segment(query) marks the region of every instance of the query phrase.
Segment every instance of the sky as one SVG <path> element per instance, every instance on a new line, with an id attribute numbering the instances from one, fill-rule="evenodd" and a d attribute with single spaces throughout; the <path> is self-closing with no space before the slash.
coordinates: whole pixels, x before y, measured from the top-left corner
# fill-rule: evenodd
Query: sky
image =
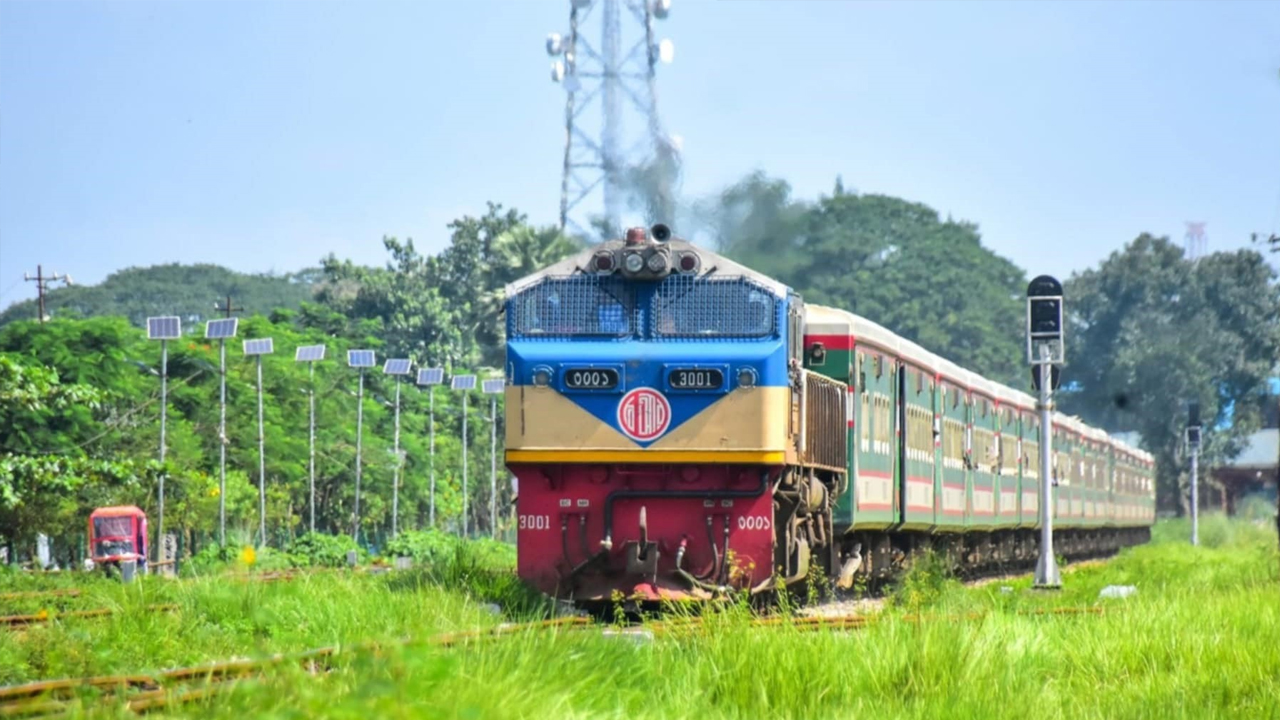
<path id="1" fill-rule="evenodd" d="M 564 136 L 565 91 L 551 81 L 545 37 L 568 29 L 568 1 L 470 0 L 463 2 L 90 2 L 0 2 L 0 308 L 36 294 L 22 278 L 39 264 L 90 285 L 118 269 L 170 262 L 213 262 L 246 272 L 286 272 L 314 265 L 329 253 L 369 265 L 386 262 L 382 236 L 410 237 L 429 253 L 447 244 L 450 219 L 484 212 L 486 200 L 517 208 L 541 225 L 557 221 Z M 1094 266 L 1143 231 L 1182 240 L 1186 221 L 1205 221 L 1209 251 L 1248 247 L 1250 232 L 1280 232 L 1280 2 L 862 2 L 779 0 L 676 0 L 657 32 L 675 43 L 674 62 L 658 67 L 658 103 L 664 127 L 682 140 L 684 198 L 706 197 L 755 169 L 789 181 L 797 198 L 816 199 L 841 175 L 846 189 L 901 196 L 978 225 L 985 245 L 1028 271 L 1062 276 Z"/>

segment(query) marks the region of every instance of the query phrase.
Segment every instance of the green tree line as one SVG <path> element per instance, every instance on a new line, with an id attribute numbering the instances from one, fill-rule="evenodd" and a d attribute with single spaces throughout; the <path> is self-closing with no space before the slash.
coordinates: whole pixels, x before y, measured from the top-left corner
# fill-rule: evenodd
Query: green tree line
<path id="1" fill-rule="evenodd" d="M 355 372 L 345 366 L 345 350 L 362 347 L 459 372 L 499 373 L 503 363 L 502 286 L 582 248 L 584 240 L 530 224 L 522 213 L 490 203 L 484 214 L 455 219 L 442 252 L 424 256 L 411 239 L 383 238 L 389 260 L 381 267 L 365 267 L 329 255 L 307 279 L 307 298 L 243 319 L 238 338 L 273 337 L 277 352 L 264 360 L 268 534 L 275 543 L 305 532 L 308 516 L 307 392 L 313 387 L 305 365 L 292 360 L 297 345 L 325 343 L 328 357 L 316 366 L 317 428 L 317 519 L 321 531 L 347 533 L 354 524 Z M 147 341 L 138 326 L 153 306 L 142 311 L 83 312 L 87 320 L 56 312 L 48 324 L 12 321 L 0 330 L 0 531 L 11 543 L 30 544 L 37 532 L 74 538 L 92 506 L 128 501 L 154 513 L 157 475 L 167 474 L 165 524 L 196 541 L 214 537 L 218 515 L 218 352 L 199 333 L 170 344 L 168 456 L 159 467 L 159 344 Z M 1259 421 L 1265 379 L 1280 355 L 1280 296 L 1275 273 L 1258 252 L 1243 250 L 1189 261 L 1169 239 L 1142 234 L 1092 269 L 1066 278 L 1069 351 L 1061 408 L 1112 432 L 1137 432 L 1159 460 L 1160 500 L 1167 510 L 1181 507 L 1184 481 L 1179 444 L 1185 402 L 1198 399 L 1206 411 L 1206 466 L 1230 457 Z M 1023 357 L 1025 271 L 983 246 L 977 224 L 946 218 L 922 203 L 846 190 L 838 180 L 832 194 L 811 201 L 794 199 L 786 182 L 757 173 L 677 214 L 676 234 L 697 240 L 794 287 L 806 300 L 852 310 L 990 379 L 1028 389 L 1030 376 Z M 228 345 L 227 503 L 230 527 L 242 538 L 257 526 L 257 418 L 254 364 L 241 353 L 239 339 Z M 367 374 L 361 526 L 371 538 L 389 528 L 394 460 L 391 453 L 394 384 L 377 369 Z M 402 474 L 400 527 L 425 527 L 429 495 L 427 396 L 410 384 L 402 388 Z M 456 527 L 462 510 L 460 397 L 444 389 L 436 393 L 437 521 Z M 488 404 L 476 393 L 470 412 L 469 526 L 488 528 Z"/>

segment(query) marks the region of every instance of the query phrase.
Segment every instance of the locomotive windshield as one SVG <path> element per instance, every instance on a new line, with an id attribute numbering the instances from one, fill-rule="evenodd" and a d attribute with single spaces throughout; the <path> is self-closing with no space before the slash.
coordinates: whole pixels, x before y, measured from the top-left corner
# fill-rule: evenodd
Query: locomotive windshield
<path id="1" fill-rule="evenodd" d="M 574 276 L 562 278 L 548 278 L 513 297 L 509 309 L 509 335 L 514 338 L 539 338 L 589 336 L 620 338 L 647 335 L 657 338 L 760 338 L 776 334 L 779 300 L 763 287 L 744 278 L 699 278 L 675 275 L 653 285 L 631 283 L 611 277 Z"/>
<path id="2" fill-rule="evenodd" d="M 635 308 L 634 295 L 625 284 L 611 279 L 588 277 L 568 278 L 549 278 L 513 298 L 511 335 L 521 337 L 569 336 L 606 336 L 619 337 L 635 334 Z"/>
<path id="3" fill-rule="evenodd" d="M 744 338 L 768 336 L 774 334 L 778 302 L 771 294 L 757 284 L 741 278 L 709 279 L 675 276 L 660 283 L 652 301 L 653 326 L 656 335 L 670 337 L 711 337 Z"/>

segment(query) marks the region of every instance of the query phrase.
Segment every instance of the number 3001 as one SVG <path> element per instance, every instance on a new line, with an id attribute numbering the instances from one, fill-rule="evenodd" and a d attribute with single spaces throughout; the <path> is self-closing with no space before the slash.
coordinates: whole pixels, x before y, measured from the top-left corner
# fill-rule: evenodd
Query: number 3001
<path id="1" fill-rule="evenodd" d="M 550 517 L 547 515 L 519 515 L 518 522 L 519 529 L 524 530 L 548 530 L 551 526 Z"/>

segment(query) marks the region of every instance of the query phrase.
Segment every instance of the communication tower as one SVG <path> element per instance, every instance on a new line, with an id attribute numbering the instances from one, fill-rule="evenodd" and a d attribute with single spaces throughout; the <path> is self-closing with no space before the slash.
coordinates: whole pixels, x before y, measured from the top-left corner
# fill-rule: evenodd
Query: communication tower
<path id="1" fill-rule="evenodd" d="M 584 214 L 586 206 L 603 207 L 603 217 L 611 233 L 618 233 L 626 206 L 638 200 L 644 203 L 646 213 L 657 218 L 671 217 L 673 187 L 678 165 L 679 138 L 668 137 L 661 126 L 657 110 L 655 75 L 658 62 L 671 63 L 675 48 L 670 40 L 655 41 L 655 21 L 668 17 L 671 0 L 570 0 L 568 34 L 550 33 L 545 48 L 553 59 L 550 77 L 566 91 L 564 149 L 559 220 L 561 231 L 588 234 L 593 229 Z"/>
<path id="2" fill-rule="evenodd" d="M 1207 248 L 1207 238 L 1205 235 L 1206 222 L 1192 222 L 1185 222 L 1187 229 L 1184 239 L 1186 251 L 1186 255 L 1189 260 L 1195 260 L 1206 254 Z"/>

